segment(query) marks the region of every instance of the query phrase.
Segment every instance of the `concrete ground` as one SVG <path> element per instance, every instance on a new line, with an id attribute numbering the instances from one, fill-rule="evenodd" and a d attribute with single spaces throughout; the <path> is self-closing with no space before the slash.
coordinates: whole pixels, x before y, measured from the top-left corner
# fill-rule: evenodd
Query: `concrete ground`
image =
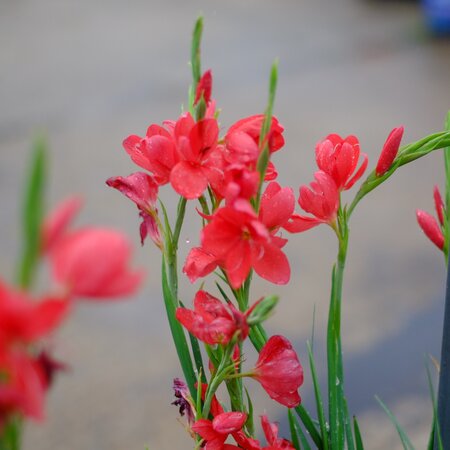
<path id="1" fill-rule="evenodd" d="M 297 187 L 312 180 L 315 143 L 330 132 L 358 135 L 373 168 L 386 135 L 394 126 L 405 125 L 405 143 L 441 129 L 450 102 L 450 40 L 433 40 L 426 32 L 418 5 L 410 2 L 367 2 L 362 0 L 194 1 L 131 0 L 106 2 L 81 0 L 4 0 L 0 5 L 0 230 L 0 274 L 11 281 L 20 243 L 18 227 L 18 205 L 31 139 L 37 130 L 46 130 L 51 147 L 52 164 L 49 179 L 49 205 L 73 192 L 81 193 L 87 201 L 79 222 L 114 226 L 125 230 L 136 244 L 136 264 L 149 268 L 147 283 L 136 298 L 110 305 L 82 303 L 53 344 L 58 355 L 71 364 L 71 372 L 60 377 L 49 397 L 46 423 L 27 426 L 24 450 L 126 450 L 191 448 L 191 442 L 178 421 L 172 402 L 171 379 L 180 374 L 165 320 L 159 284 L 159 254 L 153 246 L 138 247 L 138 220 L 133 206 L 103 184 L 106 178 L 136 170 L 120 145 L 128 134 L 143 134 L 150 123 L 176 118 L 186 98 L 191 75 L 188 67 L 190 32 L 197 14 L 205 14 L 203 66 L 214 70 L 214 96 L 222 110 L 221 123 L 224 129 L 240 117 L 264 111 L 269 67 L 275 57 L 279 58 L 279 85 L 275 111 L 286 128 L 286 146 L 275 158 L 282 184 Z M 359 415 L 368 450 L 402 448 L 389 421 L 372 398 L 377 392 L 398 416 L 418 448 L 425 448 L 431 415 L 424 362 L 425 352 L 438 356 L 445 271 L 442 257 L 415 225 L 415 208 L 433 210 L 432 185 L 444 185 L 442 155 L 436 153 L 402 170 L 384 186 L 369 196 L 354 214 L 343 309 L 343 331 L 350 409 Z M 294 275 L 289 287 L 279 288 L 258 280 L 253 295 L 278 292 L 282 300 L 269 325 L 272 332 L 283 332 L 295 342 L 306 369 L 305 340 L 310 336 L 313 311 L 316 307 L 318 357 L 323 343 L 330 273 L 336 249 L 331 231 L 324 227 L 291 238 L 287 248 Z M 274 418 L 284 421 L 283 410 L 265 398 L 258 386 L 252 386 L 258 415 L 265 410 Z M 192 211 L 182 237 L 182 254 L 198 242 L 198 224 Z M 181 293 L 188 304 L 195 288 L 183 280 Z M 306 403 L 312 402 L 309 375 L 302 390 Z M 319 361 L 319 373 L 324 381 L 324 367 Z"/>

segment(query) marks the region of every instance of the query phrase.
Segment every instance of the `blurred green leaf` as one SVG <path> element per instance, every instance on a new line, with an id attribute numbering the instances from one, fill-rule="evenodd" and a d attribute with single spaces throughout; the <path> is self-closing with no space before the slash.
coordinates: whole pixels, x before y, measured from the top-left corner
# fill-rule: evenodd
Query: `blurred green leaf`
<path id="1" fill-rule="evenodd" d="M 41 136 L 36 138 L 33 145 L 32 158 L 28 171 L 22 213 L 23 250 L 19 264 L 17 276 L 17 281 L 20 287 L 26 289 L 30 288 L 33 282 L 39 259 L 41 246 L 42 223 L 44 218 L 45 190 L 47 158 L 47 144 L 45 138 Z"/>

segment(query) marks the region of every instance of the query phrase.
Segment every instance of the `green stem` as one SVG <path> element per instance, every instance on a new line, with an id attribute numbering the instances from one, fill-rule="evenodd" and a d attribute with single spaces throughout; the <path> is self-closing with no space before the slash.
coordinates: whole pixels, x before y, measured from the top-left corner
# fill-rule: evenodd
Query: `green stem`
<path id="1" fill-rule="evenodd" d="M 331 448 L 335 450 L 343 449 L 345 444 L 345 434 L 343 413 L 344 409 L 343 398 L 343 368 L 342 357 L 341 334 L 340 330 L 341 318 L 342 289 L 348 242 L 348 229 L 344 216 L 342 221 L 339 225 L 339 248 L 337 262 L 333 269 L 330 306 L 328 319 L 327 338 L 328 385 L 329 405 L 329 413 Z"/>
<path id="2" fill-rule="evenodd" d="M 202 417 L 207 418 L 209 414 L 212 400 L 215 393 L 219 386 L 223 382 L 230 363 L 230 357 L 235 344 L 232 340 L 228 345 L 225 350 L 218 368 L 211 380 L 206 391 L 205 400 L 202 412 Z"/>

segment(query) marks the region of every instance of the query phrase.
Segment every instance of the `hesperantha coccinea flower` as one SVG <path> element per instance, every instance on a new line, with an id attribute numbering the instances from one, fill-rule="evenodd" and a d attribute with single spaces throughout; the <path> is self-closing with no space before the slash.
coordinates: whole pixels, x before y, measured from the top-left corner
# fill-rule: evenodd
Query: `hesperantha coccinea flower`
<path id="1" fill-rule="evenodd" d="M 191 281 L 195 281 L 199 276 L 207 274 L 206 268 L 214 270 L 216 265 L 223 268 L 233 288 L 239 288 L 247 277 L 252 269 L 263 278 L 276 284 L 286 284 L 290 277 L 290 267 L 286 256 L 280 248 L 285 244 L 284 240 L 274 239 L 270 231 L 258 217 L 250 203 L 244 200 L 236 200 L 232 206 L 226 206 L 216 211 L 202 231 L 201 238 L 201 250 L 191 251 L 187 258 L 184 271 L 190 276 Z M 200 257 L 208 258 L 208 264 L 196 264 L 191 260 Z M 193 269 L 200 266 L 201 270 L 197 274 Z"/>
<path id="2" fill-rule="evenodd" d="M 435 209 L 438 220 L 430 214 L 422 210 L 418 209 L 416 213 L 417 222 L 424 233 L 439 249 L 445 252 L 447 243 L 446 242 L 445 234 L 447 226 L 446 221 L 447 216 L 444 204 L 438 186 L 435 186 L 433 194 L 434 198 Z"/>
<path id="3" fill-rule="evenodd" d="M 339 191 L 350 189 L 361 177 L 364 173 L 368 163 L 367 155 L 362 154 L 363 160 L 359 168 L 357 169 L 361 153 L 358 137 L 351 135 L 344 138 L 336 134 L 330 134 L 316 145 L 316 161 L 318 168 L 332 177 Z"/>
<path id="4" fill-rule="evenodd" d="M 151 124 L 143 137 L 131 135 L 122 143 L 132 161 L 144 170 L 126 177 L 113 177 L 106 182 L 136 203 L 141 219 L 141 239 L 149 234 L 159 248 L 162 261 L 162 293 L 172 336 L 184 377 L 174 380 L 175 403 L 181 415 L 187 416 L 186 428 L 196 450 L 272 450 L 308 448 L 340 449 L 362 447 L 358 423 L 347 411 L 344 385 L 341 331 L 342 291 L 349 239 L 350 219 L 360 201 L 402 166 L 440 147 L 450 146 L 450 132 L 437 133 L 400 149 L 404 127 L 394 128 L 385 141 L 377 164 L 353 193 L 354 199 L 345 203 L 350 190 L 364 175 L 368 166 L 368 156 L 361 152 L 359 139 L 353 135 L 328 134 L 315 148 L 316 168 L 308 185 L 300 182 L 298 204 L 302 212 L 295 212 L 296 196 L 293 189 L 275 180 L 279 175 L 271 158 L 285 145 L 284 128 L 273 114 L 277 77 L 277 65 L 273 65 L 270 76 L 268 100 L 263 113 L 237 119 L 228 129 L 221 126 L 219 120 L 223 113 L 213 97 L 213 79 L 211 70 L 201 71 L 200 44 L 203 21 L 199 18 L 194 29 L 191 53 L 192 84 L 182 114 L 174 120 L 164 120 L 161 125 Z M 337 260 L 332 269 L 330 301 L 326 343 L 328 378 L 326 398 L 322 399 L 316 379 L 313 349 L 308 348 L 315 390 L 318 419 L 301 402 L 304 371 L 296 350 L 290 341 L 279 332 L 269 338 L 265 325 L 278 303 L 278 296 L 268 294 L 251 304 L 253 283 L 256 275 L 274 284 L 283 285 L 291 280 L 291 267 L 287 257 L 287 233 L 304 232 L 321 224 L 330 225 L 337 240 Z M 266 443 L 258 441 L 255 426 L 256 405 L 246 387 L 249 377 L 261 385 L 260 393 L 288 409 L 291 440 L 280 437 L 278 423 L 269 421 L 266 414 L 259 415 Z M 184 224 L 189 207 L 199 225 L 196 244 L 189 249 L 182 271 L 192 283 L 202 279 L 191 306 L 179 277 L 180 245 L 186 239 Z M 439 193 L 435 189 L 437 220 L 422 212 L 418 212 L 418 221 L 429 238 L 445 252 L 447 239 L 446 208 Z M 177 207 L 166 207 L 166 194 L 161 196 L 163 187 L 179 198 Z M 450 168 L 450 151 L 446 163 Z"/>

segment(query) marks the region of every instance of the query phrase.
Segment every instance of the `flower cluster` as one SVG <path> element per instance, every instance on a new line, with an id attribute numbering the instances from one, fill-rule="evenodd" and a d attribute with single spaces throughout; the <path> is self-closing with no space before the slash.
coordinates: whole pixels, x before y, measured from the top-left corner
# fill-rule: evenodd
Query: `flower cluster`
<path id="1" fill-rule="evenodd" d="M 27 293 L 0 282 L 0 432 L 15 414 L 39 420 L 43 418 L 45 394 L 50 387 L 57 371 L 62 370 L 67 366 L 52 358 L 50 348 L 49 339 L 67 317 L 77 300 L 85 297 L 103 300 L 126 295 L 133 293 L 141 283 L 143 276 L 142 272 L 129 270 L 129 263 L 131 246 L 122 233 L 106 228 L 85 227 L 71 230 L 68 226 L 82 205 L 79 198 L 70 198 L 62 203 L 44 222 L 41 235 L 41 256 L 47 258 L 49 262 L 54 286 L 51 293 L 36 298 Z"/>

